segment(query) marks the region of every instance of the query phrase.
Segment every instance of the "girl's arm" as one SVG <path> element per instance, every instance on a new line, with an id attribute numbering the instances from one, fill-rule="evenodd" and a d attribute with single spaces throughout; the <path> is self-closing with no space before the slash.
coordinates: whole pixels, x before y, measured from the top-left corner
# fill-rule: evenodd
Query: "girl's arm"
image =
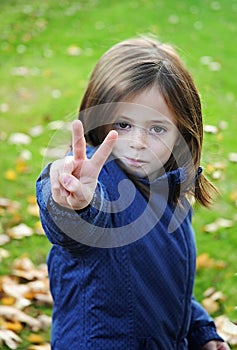
<path id="1" fill-rule="evenodd" d="M 80 121 L 73 122 L 73 132 L 72 134 L 74 155 L 56 161 L 45 168 L 38 179 L 36 186 L 36 194 L 39 207 L 42 225 L 49 240 L 53 243 L 68 246 L 79 245 L 75 243 L 83 240 L 83 235 L 92 234 L 97 224 L 103 226 L 104 223 L 96 221 L 101 221 L 101 217 L 97 215 L 103 202 L 103 191 L 101 184 L 97 183 L 97 178 L 104 163 L 110 153 L 117 138 L 117 133 L 112 131 L 108 135 L 98 150 L 93 155 L 91 159 L 87 159 L 82 125 Z M 93 225 L 89 225 L 90 221 L 93 221 Z M 102 220 L 106 220 L 105 215 Z"/>
<path id="2" fill-rule="evenodd" d="M 189 350 L 229 350 L 228 346 L 218 334 L 213 320 L 202 306 L 193 298 L 192 301 L 192 315 L 190 328 L 189 333 Z"/>

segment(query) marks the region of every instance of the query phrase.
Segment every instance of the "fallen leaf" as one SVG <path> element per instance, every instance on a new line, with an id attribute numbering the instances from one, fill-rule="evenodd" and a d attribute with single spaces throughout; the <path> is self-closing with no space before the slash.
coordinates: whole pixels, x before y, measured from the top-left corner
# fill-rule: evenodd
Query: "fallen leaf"
<path id="1" fill-rule="evenodd" d="M 197 270 L 201 269 L 202 268 L 209 268 L 213 267 L 214 263 L 214 259 L 210 258 L 208 254 L 206 253 L 204 253 L 198 256 L 197 257 L 196 262 L 196 266 Z"/>
<path id="2" fill-rule="evenodd" d="M 204 297 L 206 297 L 203 299 L 202 304 L 207 311 L 211 314 L 219 310 L 222 302 L 226 299 L 224 295 L 221 291 L 217 291 L 214 287 L 210 287 L 212 288 L 208 288 L 204 293 Z"/>
<path id="3" fill-rule="evenodd" d="M 29 130 L 29 133 L 31 137 L 35 137 L 40 136 L 43 132 L 43 127 L 42 125 L 38 125 L 33 127 Z"/>
<path id="4" fill-rule="evenodd" d="M 15 133 L 11 134 L 8 140 L 9 143 L 12 144 L 21 145 L 19 144 L 23 145 L 27 145 L 30 144 L 31 140 L 30 136 L 27 135 L 23 133 Z"/>
<path id="5" fill-rule="evenodd" d="M 4 328 L 5 328 L 12 331 L 16 332 L 20 332 L 23 328 L 22 324 L 20 322 L 16 321 L 14 322 L 5 322 L 4 324 Z"/>
<path id="6" fill-rule="evenodd" d="M 40 220 L 36 222 L 34 226 L 34 230 L 36 234 L 40 235 L 44 235 L 45 233 L 42 226 L 41 222 Z"/>
<path id="7" fill-rule="evenodd" d="M 29 74 L 29 70 L 28 68 L 23 66 L 18 66 L 20 67 L 13 67 L 11 71 L 11 74 L 14 76 L 25 76 Z"/>
<path id="8" fill-rule="evenodd" d="M 219 122 L 218 125 L 220 130 L 224 130 L 228 129 L 228 122 L 224 120 L 223 120 Z"/>
<path id="9" fill-rule="evenodd" d="M 232 162 L 236 163 L 237 161 L 237 153 L 232 153 L 234 152 L 230 153 L 229 152 L 229 157 L 228 157 L 230 162 Z"/>
<path id="10" fill-rule="evenodd" d="M 10 213 L 13 213 L 17 211 L 20 207 L 20 203 L 16 201 L 13 201 L 9 199 L 4 197 L 0 197 L 0 207 L 7 209 Z"/>
<path id="11" fill-rule="evenodd" d="M 219 335 L 227 342 L 232 346 L 233 346 L 237 345 L 237 325 L 230 321 L 226 316 L 222 315 L 216 318 L 215 317 L 215 322 L 218 332 Z"/>
<path id="12" fill-rule="evenodd" d="M 29 167 L 24 159 L 23 159 L 19 157 L 19 158 L 16 159 L 16 168 L 15 166 L 16 172 L 21 174 L 23 173 L 27 173 L 29 171 Z"/>
<path id="13" fill-rule="evenodd" d="M 9 348 L 13 350 L 17 349 L 18 345 L 18 343 L 22 342 L 21 338 L 15 333 L 13 331 L 5 329 L 0 329 L 0 341 L 2 340 Z"/>
<path id="14" fill-rule="evenodd" d="M 15 320 L 23 323 L 28 325 L 32 330 L 37 331 L 39 330 L 41 325 L 39 320 L 28 315 L 22 311 L 17 309 L 14 307 L 10 306 L 0 305 L 0 316 L 4 317 L 8 320 Z"/>
<path id="15" fill-rule="evenodd" d="M 33 233 L 33 229 L 25 224 L 23 223 L 20 224 L 9 229 L 8 228 L 8 233 L 11 238 L 17 239 L 21 239 L 25 237 L 31 236 Z"/>
<path id="16" fill-rule="evenodd" d="M 81 53 L 82 52 L 81 48 L 76 45 L 70 45 L 67 49 L 67 54 L 70 56 L 79 56 Z"/>
<path id="17" fill-rule="evenodd" d="M 10 240 L 9 236 L 5 234 L 0 234 L 0 246 L 5 244 L 9 242 Z"/>
<path id="18" fill-rule="evenodd" d="M 223 218 L 218 218 L 217 220 L 212 223 L 208 224 L 203 227 L 204 232 L 210 233 L 217 232 L 219 229 L 224 228 L 231 228 L 234 224 L 233 220 L 231 220 Z"/>
<path id="19" fill-rule="evenodd" d="M 40 344 L 44 343 L 44 341 L 43 339 L 40 335 L 36 334 L 32 334 L 34 333 L 30 334 L 27 338 L 27 340 L 31 343 Z"/>
<path id="20" fill-rule="evenodd" d="M 16 171 L 12 169 L 8 169 L 5 173 L 5 179 L 12 181 L 16 181 L 17 177 L 17 175 Z"/>
<path id="21" fill-rule="evenodd" d="M 24 160 L 27 161 L 31 159 L 32 157 L 32 152 L 31 154 L 30 150 L 24 150 L 20 153 L 19 157 Z"/>
<path id="22" fill-rule="evenodd" d="M 204 132 L 212 134 L 217 134 L 218 130 L 219 129 L 215 126 L 213 125 L 204 125 Z"/>
<path id="23" fill-rule="evenodd" d="M 3 113 L 5 113 L 9 111 L 9 105 L 6 103 L 1 103 L 0 106 L 0 111 Z"/>
<path id="24" fill-rule="evenodd" d="M 8 250 L 1 248 L 0 249 L 0 261 L 1 263 L 2 259 L 7 258 L 11 255 L 10 254 Z"/>
<path id="25" fill-rule="evenodd" d="M 33 216 L 37 217 L 41 216 L 39 214 L 39 208 L 37 204 L 32 204 L 28 206 L 27 210 L 28 214 L 32 215 Z"/>
<path id="26" fill-rule="evenodd" d="M 11 306 L 15 304 L 15 298 L 10 296 L 6 296 L 8 297 L 3 297 L 1 300 L 2 305 L 6 305 Z"/>
<path id="27" fill-rule="evenodd" d="M 222 269 L 226 267 L 226 263 L 223 261 L 216 261 L 215 259 L 211 258 L 210 257 L 207 253 L 204 253 L 197 256 L 196 263 L 196 267 L 197 271 L 201 269 L 206 268 L 206 269 L 211 268 Z"/>
<path id="28" fill-rule="evenodd" d="M 206 298 L 202 300 L 202 304 L 203 306 L 209 314 L 211 314 L 219 310 L 220 307 L 218 302 L 214 300 L 211 298 Z"/>
<path id="29" fill-rule="evenodd" d="M 212 61 L 214 62 L 210 62 L 208 66 L 211 71 L 217 71 L 221 70 L 221 64 L 218 62 Z"/>

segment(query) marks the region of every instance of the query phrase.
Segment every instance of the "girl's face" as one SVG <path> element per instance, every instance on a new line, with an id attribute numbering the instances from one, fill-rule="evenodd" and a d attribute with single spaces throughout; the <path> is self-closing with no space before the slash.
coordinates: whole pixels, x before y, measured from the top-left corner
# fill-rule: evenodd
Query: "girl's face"
<path id="1" fill-rule="evenodd" d="M 163 167 L 170 157 L 173 150 L 174 146 L 178 141 L 178 130 L 176 126 L 176 118 L 174 114 L 168 107 L 163 97 L 157 88 L 153 87 L 145 91 L 126 103 L 121 103 L 116 121 L 114 122 L 113 127 L 118 133 L 118 139 L 111 154 L 122 163 L 128 173 L 132 174 L 141 178 L 147 177 L 151 182 L 157 178 L 163 169 Z"/>

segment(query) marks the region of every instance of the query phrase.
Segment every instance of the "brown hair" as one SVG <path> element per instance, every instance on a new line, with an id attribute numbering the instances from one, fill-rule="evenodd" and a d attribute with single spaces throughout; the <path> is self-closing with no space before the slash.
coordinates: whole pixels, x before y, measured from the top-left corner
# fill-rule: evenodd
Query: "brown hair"
<path id="1" fill-rule="evenodd" d="M 143 37 L 123 41 L 115 45 L 104 54 L 98 62 L 93 71 L 80 106 L 79 117 L 85 127 L 85 135 L 87 142 L 94 146 L 98 146 L 103 140 L 108 130 L 108 120 L 105 120 L 112 102 L 128 102 L 132 97 L 153 86 L 157 87 L 162 94 L 168 106 L 175 114 L 177 118 L 177 127 L 192 157 L 188 157 L 181 144 L 175 154 L 171 156 L 165 167 L 166 171 L 176 170 L 180 164 L 188 171 L 188 178 L 185 191 L 192 194 L 198 202 L 205 206 L 210 206 L 212 199 L 212 194 L 216 189 L 203 174 L 196 176 L 200 162 L 203 138 L 202 112 L 200 98 L 191 75 L 184 66 L 177 53 L 172 46 L 161 43 L 153 38 Z M 90 112 L 91 108 L 98 105 L 105 106 L 101 114 L 96 116 L 100 124 L 96 125 L 95 118 Z M 178 186 L 172 201 L 177 202 L 180 195 L 180 186 Z"/>

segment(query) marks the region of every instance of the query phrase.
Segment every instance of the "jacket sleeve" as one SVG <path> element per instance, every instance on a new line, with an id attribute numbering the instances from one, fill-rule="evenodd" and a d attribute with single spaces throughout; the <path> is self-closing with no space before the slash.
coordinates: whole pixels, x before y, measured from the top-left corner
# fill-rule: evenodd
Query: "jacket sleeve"
<path id="1" fill-rule="evenodd" d="M 61 245 L 70 249 L 86 248 L 81 242 L 83 242 L 83 236 L 88 235 L 92 235 L 97 226 L 103 225 L 107 224 L 104 221 L 102 224 L 101 220 L 106 220 L 106 216 L 97 215 L 102 212 L 101 211 L 103 204 L 102 188 L 99 183 L 94 195 L 93 202 L 85 208 L 83 210 L 77 211 L 65 208 L 57 204 L 52 197 L 51 186 L 49 174 L 51 165 L 49 164 L 41 173 L 36 183 L 36 195 L 40 213 L 40 217 L 42 225 L 47 237 L 51 243 Z"/>
<path id="2" fill-rule="evenodd" d="M 217 333 L 215 324 L 213 320 L 202 306 L 196 301 L 194 297 L 192 299 L 192 311 L 191 322 L 188 336 L 189 348 L 191 350 L 200 350 L 204 344 L 205 344 L 209 341 L 213 340 L 224 341 Z"/>

